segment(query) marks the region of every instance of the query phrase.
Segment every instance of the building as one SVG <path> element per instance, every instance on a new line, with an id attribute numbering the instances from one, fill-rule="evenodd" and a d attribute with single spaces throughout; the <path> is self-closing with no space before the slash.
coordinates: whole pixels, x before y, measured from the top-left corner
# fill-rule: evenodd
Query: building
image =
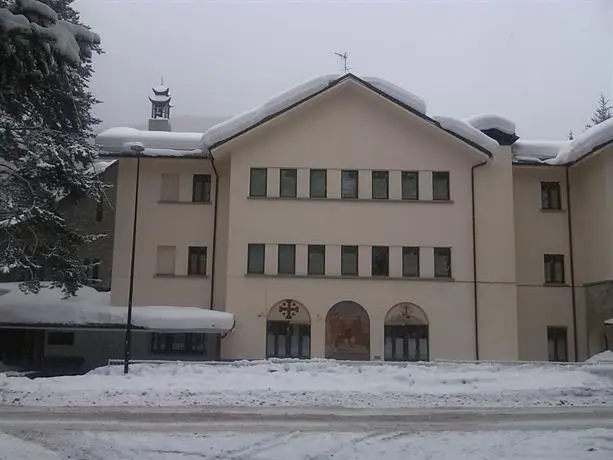
<path id="1" fill-rule="evenodd" d="M 605 211 L 613 198 L 607 179 L 613 170 L 613 124 L 603 123 L 570 142 L 538 142 L 519 139 L 513 122 L 497 116 L 482 116 L 463 121 L 448 117 L 430 117 L 423 100 L 384 80 L 346 75 L 320 77 L 290 90 L 256 108 L 199 133 L 174 133 L 164 127 L 169 113 L 153 107 L 155 132 L 113 127 L 96 137 L 108 157 L 118 160 L 117 198 L 111 300 L 114 305 L 127 305 L 130 288 L 132 237 L 135 231 L 133 291 L 134 305 L 196 306 L 231 312 L 236 325 L 219 343 L 207 342 L 208 355 L 226 359 L 277 357 L 408 360 L 449 359 L 474 360 L 580 360 L 607 347 L 604 320 L 613 316 L 611 213 Z M 189 356 L 193 338 L 189 333 L 159 337 L 172 349 Z"/>

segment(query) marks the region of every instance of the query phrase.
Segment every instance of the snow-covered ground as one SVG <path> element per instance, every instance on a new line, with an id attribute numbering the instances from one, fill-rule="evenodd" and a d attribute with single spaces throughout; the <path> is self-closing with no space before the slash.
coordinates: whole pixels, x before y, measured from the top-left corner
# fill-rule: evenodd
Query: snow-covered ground
<path id="1" fill-rule="evenodd" d="M 0 459 L 13 460 L 105 459 L 129 459 L 156 460 L 181 459 L 242 459 L 291 460 L 304 459 L 369 460 L 379 458 L 391 459 L 470 460 L 538 459 L 543 460 L 610 460 L 613 453 L 613 431 L 604 429 L 540 431 L 458 432 L 431 432 L 427 433 L 383 432 L 258 432 L 254 433 L 220 432 L 199 434 L 136 432 L 34 432 L 12 436 L 0 433 Z"/>
<path id="2" fill-rule="evenodd" d="M 0 376 L 0 404 L 32 406 L 254 406 L 378 408 L 431 407 L 523 407 L 613 405 L 613 366 L 609 363 L 593 363 L 581 365 L 531 364 L 510 365 L 487 363 L 431 363 L 417 364 L 345 363 L 326 360 L 276 362 L 264 361 L 221 364 L 133 364 L 129 375 L 123 375 L 121 366 L 102 367 L 86 375 L 31 380 L 26 378 Z"/>

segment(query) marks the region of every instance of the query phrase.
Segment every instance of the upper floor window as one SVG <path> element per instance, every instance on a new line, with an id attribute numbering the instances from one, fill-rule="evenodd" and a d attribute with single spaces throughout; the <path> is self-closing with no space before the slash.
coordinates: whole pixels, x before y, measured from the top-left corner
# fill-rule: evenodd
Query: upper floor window
<path id="1" fill-rule="evenodd" d="M 278 274 L 295 274 L 295 249 L 296 249 L 294 244 L 278 244 Z"/>
<path id="2" fill-rule="evenodd" d="M 403 247 L 402 250 L 403 261 L 402 262 L 402 272 L 404 277 L 420 277 L 420 270 L 419 247 Z"/>
<path id="3" fill-rule="evenodd" d="M 311 169 L 310 172 L 310 198 L 327 198 L 327 171 L 324 169 Z"/>
<path id="4" fill-rule="evenodd" d="M 541 195 L 542 209 L 555 210 L 561 210 L 561 197 L 560 182 L 541 182 Z"/>
<path id="5" fill-rule="evenodd" d="M 565 282 L 564 255 L 560 254 L 544 254 L 544 261 L 545 283 L 548 284 L 564 284 Z"/>
<path id="6" fill-rule="evenodd" d="M 279 184 L 280 188 L 279 192 L 281 197 L 297 197 L 297 169 L 280 169 L 280 179 Z"/>
<path id="7" fill-rule="evenodd" d="M 247 273 L 254 274 L 263 274 L 265 265 L 265 244 L 248 244 L 248 250 Z"/>
<path id="8" fill-rule="evenodd" d="M 325 275 L 325 245 L 308 245 L 308 275 Z"/>
<path id="9" fill-rule="evenodd" d="M 434 248 L 434 274 L 436 278 L 451 278 L 452 274 L 451 265 L 451 248 Z"/>
<path id="10" fill-rule="evenodd" d="M 179 174 L 162 174 L 161 183 L 161 202 L 175 202 L 179 200 Z"/>
<path id="11" fill-rule="evenodd" d="M 358 246 L 341 246 L 341 274 L 345 276 L 358 276 Z"/>
<path id="12" fill-rule="evenodd" d="M 341 173 L 341 199 L 358 199 L 358 170 L 342 170 Z"/>
<path id="13" fill-rule="evenodd" d="M 211 198 L 211 176 L 207 174 L 194 174 L 193 177 L 192 202 L 210 202 Z"/>
<path id="14" fill-rule="evenodd" d="M 176 246 L 158 246 L 157 251 L 157 261 L 156 274 L 165 275 L 175 275 L 175 260 Z"/>
<path id="15" fill-rule="evenodd" d="M 388 199 L 389 195 L 389 171 L 372 171 L 372 199 Z"/>
<path id="16" fill-rule="evenodd" d="M 389 248 L 386 246 L 373 246 L 372 249 L 371 272 L 371 276 L 389 276 Z"/>
<path id="17" fill-rule="evenodd" d="M 448 201 L 450 200 L 450 176 L 449 172 L 437 171 L 432 173 L 433 200 Z"/>
<path id="18" fill-rule="evenodd" d="M 419 173 L 416 171 L 403 171 L 401 175 L 402 185 L 402 200 L 419 200 Z"/>
<path id="19" fill-rule="evenodd" d="M 207 247 L 194 247 L 190 246 L 188 250 L 188 275 L 199 275 L 203 276 L 206 275 L 207 257 Z"/>
<path id="20" fill-rule="evenodd" d="M 267 168 L 251 168 L 250 173 L 250 196 L 255 197 L 267 197 Z"/>
<path id="21" fill-rule="evenodd" d="M 101 222 L 103 218 L 103 202 L 102 200 L 98 200 L 96 206 L 96 221 Z"/>

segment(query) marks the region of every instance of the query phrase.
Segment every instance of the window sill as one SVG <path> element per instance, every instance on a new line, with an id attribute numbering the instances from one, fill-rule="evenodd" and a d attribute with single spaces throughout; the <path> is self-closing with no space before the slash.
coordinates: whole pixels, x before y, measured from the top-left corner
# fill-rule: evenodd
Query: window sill
<path id="1" fill-rule="evenodd" d="M 455 278 L 429 277 L 410 277 L 374 276 L 344 275 L 335 275 L 331 274 L 321 275 L 297 274 L 277 274 L 255 273 L 245 273 L 244 277 L 257 278 L 289 278 L 312 279 L 341 279 L 364 280 L 376 280 L 399 281 L 415 281 L 438 282 L 455 282 Z"/>
<path id="2" fill-rule="evenodd" d="M 543 286 L 546 287 L 570 287 L 570 285 L 566 283 L 544 283 Z"/>
<path id="3" fill-rule="evenodd" d="M 566 209 L 557 209 L 541 208 L 540 211 L 544 213 L 565 213 L 566 211 Z"/>
<path id="4" fill-rule="evenodd" d="M 177 274 L 154 274 L 154 278 L 188 278 L 203 279 L 207 279 L 210 277 L 207 275 L 197 275 Z"/>
<path id="5" fill-rule="evenodd" d="M 352 198 L 330 197 L 292 197 L 270 196 L 252 196 L 248 195 L 246 199 L 253 200 L 289 201 L 315 201 L 346 202 L 365 202 L 388 203 L 420 203 L 424 204 L 428 203 L 430 204 L 434 203 L 439 204 L 453 204 L 454 200 L 440 200 L 428 199 L 430 200 L 423 199 L 413 200 L 393 198 L 386 199 L 378 198 Z"/>
<path id="6" fill-rule="evenodd" d="M 157 204 L 168 205 L 212 205 L 212 201 L 168 201 L 158 200 Z"/>

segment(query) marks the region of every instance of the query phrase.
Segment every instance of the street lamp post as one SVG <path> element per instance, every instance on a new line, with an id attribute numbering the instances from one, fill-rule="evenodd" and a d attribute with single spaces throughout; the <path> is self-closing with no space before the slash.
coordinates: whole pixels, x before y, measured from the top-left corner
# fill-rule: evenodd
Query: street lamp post
<path id="1" fill-rule="evenodd" d="M 131 340 L 132 318 L 133 301 L 134 279 L 135 257 L 136 233 L 137 225 L 139 189 L 140 169 L 140 159 L 141 155 L 144 150 L 144 146 L 138 142 L 129 146 L 130 150 L 136 154 L 136 170 L 135 191 L 132 236 L 131 256 L 129 281 L 128 304 L 128 308 L 126 324 L 124 358 L 124 374 L 129 373 L 129 363 L 131 355 Z"/>

